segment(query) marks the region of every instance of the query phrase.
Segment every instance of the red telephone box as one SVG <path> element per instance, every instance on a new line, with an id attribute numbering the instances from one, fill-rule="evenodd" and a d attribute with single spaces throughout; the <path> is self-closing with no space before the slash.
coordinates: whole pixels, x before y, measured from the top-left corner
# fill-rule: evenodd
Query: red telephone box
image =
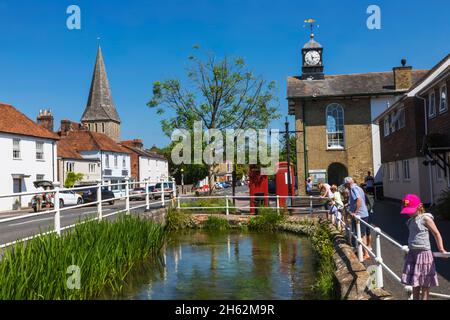
<path id="1" fill-rule="evenodd" d="M 266 207 L 269 203 L 268 194 L 268 175 L 261 175 L 261 169 L 255 165 L 251 165 L 249 172 L 249 180 L 250 180 L 249 184 L 250 204 L 251 209 L 250 210 L 250 214 L 255 214 L 256 210 L 255 209 L 256 204 L 260 204 L 260 206 L 263 202 Z M 260 196 L 257 198 L 253 198 L 253 196 Z M 259 197 L 264 196 L 264 199 Z"/>
<path id="2" fill-rule="evenodd" d="M 280 196 L 288 196 L 288 169 L 287 162 L 281 162 L 278 164 L 278 168 L 275 179 L 276 185 L 276 194 Z M 292 164 L 290 165 L 291 187 L 291 195 L 293 196 L 295 195 L 294 176 L 294 169 Z M 286 198 L 280 198 L 279 201 L 280 206 L 286 207 Z"/>

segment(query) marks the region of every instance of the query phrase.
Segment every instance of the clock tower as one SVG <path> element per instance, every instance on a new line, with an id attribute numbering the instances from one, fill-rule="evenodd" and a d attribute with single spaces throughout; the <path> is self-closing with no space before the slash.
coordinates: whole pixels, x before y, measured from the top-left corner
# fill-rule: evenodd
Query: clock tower
<path id="1" fill-rule="evenodd" d="M 324 71 L 323 60 L 323 48 L 318 42 L 314 40 L 313 25 L 314 20 L 312 19 L 304 21 L 311 24 L 311 29 L 310 40 L 306 43 L 302 49 L 302 80 L 323 80 L 324 76 L 323 69 Z"/>

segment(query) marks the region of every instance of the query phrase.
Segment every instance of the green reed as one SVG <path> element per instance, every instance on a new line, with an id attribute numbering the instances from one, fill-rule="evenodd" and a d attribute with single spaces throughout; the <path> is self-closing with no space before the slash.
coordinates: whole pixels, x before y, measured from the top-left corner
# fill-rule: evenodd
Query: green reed
<path id="1" fill-rule="evenodd" d="M 57 299 L 90 299 L 98 297 L 103 290 L 109 288 L 115 292 L 120 292 L 123 286 L 125 277 L 135 264 L 160 253 L 165 242 L 166 234 L 163 227 L 151 221 L 129 216 L 120 216 L 114 221 L 89 222 L 78 225 L 61 236 L 53 234 L 36 238 L 23 243 L 19 243 L 5 250 L 0 262 L 0 300 Z M 80 289 L 70 289 L 67 285 L 67 280 L 74 274 L 66 273 L 70 265 L 78 266 L 80 271 Z"/>

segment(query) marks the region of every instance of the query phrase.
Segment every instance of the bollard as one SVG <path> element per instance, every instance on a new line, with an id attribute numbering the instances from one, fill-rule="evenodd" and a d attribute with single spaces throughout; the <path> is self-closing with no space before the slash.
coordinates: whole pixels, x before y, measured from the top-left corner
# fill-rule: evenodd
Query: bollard
<path id="1" fill-rule="evenodd" d="M 125 192 L 126 202 L 126 206 L 125 211 L 126 209 L 126 215 L 129 215 L 130 213 L 130 205 L 129 188 L 129 177 L 126 177 L 125 180 Z"/>
<path id="2" fill-rule="evenodd" d="M 102 193 L 101 195 L 102 186 L 101 182 L 98 182 L 97 187 L 97 191 L 96 189 L 97 195 L 97 210 L 98 218 L 101 222 L 102 218 Z"/>
<path id="3" fill-rule="evenodd" d="M 359 219 L 355 218 L 356 220 L 357 241 L 357 244 L 358 258 L 360 262 L 363 262 L 363 248 L 361 242 L 362 242 L 361 233 L 360 223 Z"/>
<path id="4" fill-rule="evenodd" d="M 279 214 L 280 208 L 279 195 L 277 195 L 276 198 L 276 204 L 277 214 Z"/>
<path id="5" fill-rule="evenodd" d="M 55 188 L 54 201 L 54 211 L 55 209 L 54 224 L 55 230 L 58 236 L 62 235 L 61 234 L 60 215 L 60 188 L 58 187 Z"/>
<path id="6" fill-rule="evenodd" d="M 229 197 L 230 196 L 226 195 L 226 214 L 228 217 L 229 213 L 229 199 L 228 201 Z"/>
<path id="7" fill-rule="evenodd" d="M 146 196 L 145 201 L 146 199 L 146 210 L 147 212 L 150 208 L 149 195 L 149 183 L 147 180 L 145 183 Z"/>
<path id="8" fill-rule="evenodd" d="M 376 232 L 376 253 L 377 271 L 376 276 L 377 288 L 382 288 L 384 287 L 383 278 L 383 268 L 381 264 L 383 261 L 381 254 L 381 234 L 380 236 L 381 231 L 378 227 L 373 230 Z"/>
<path id="9" fill-rule="evenodd" d="M 313 211 L 313 198 L 314 197 L 310 196 L 310 215 L 312 215 Z"/>

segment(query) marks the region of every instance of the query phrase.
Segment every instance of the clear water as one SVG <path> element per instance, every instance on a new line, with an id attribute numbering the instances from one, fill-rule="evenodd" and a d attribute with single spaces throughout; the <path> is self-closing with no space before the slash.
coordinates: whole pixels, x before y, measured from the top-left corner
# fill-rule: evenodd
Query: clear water
<path id="1" fill-rule="evenodd" d="M 107 295 L 102 298 L 148 300 L 187 299 L 191 300 L 208 299 L 314 299 L 311 288 L 315 279 L 315 255 L 308 239 L 291 234 L 279 233 L 243 233 L 239 232 L 211 233 L 200 231 L 192 231 L 172 235 L 159 262 L 150 263 L 136 268 L 127 278 L 127 283 L 121 295 Z"/>

